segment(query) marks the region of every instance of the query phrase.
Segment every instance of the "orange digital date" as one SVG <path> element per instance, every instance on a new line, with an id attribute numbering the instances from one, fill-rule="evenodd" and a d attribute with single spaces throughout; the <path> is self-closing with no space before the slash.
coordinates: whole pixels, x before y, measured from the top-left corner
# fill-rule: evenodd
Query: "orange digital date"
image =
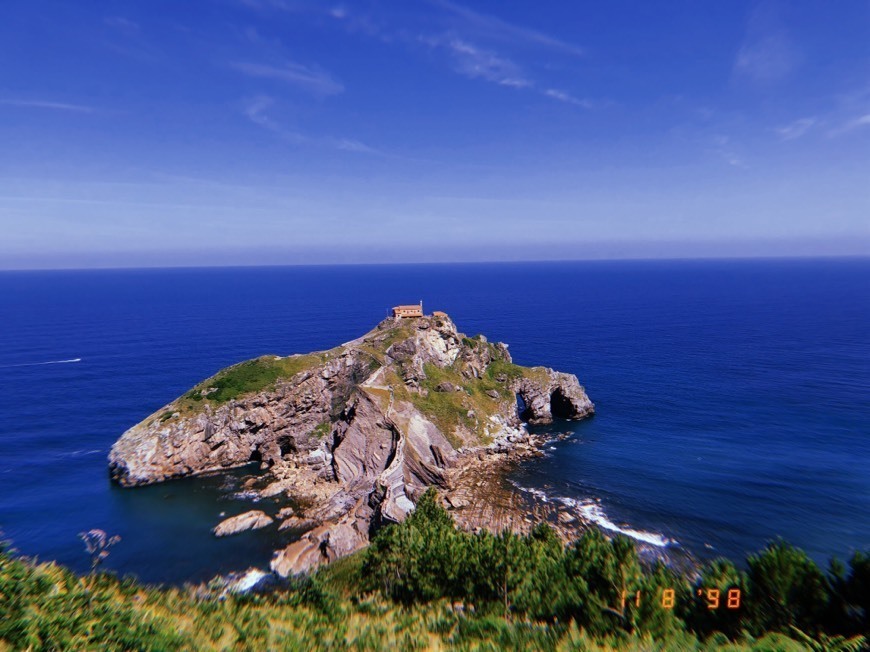
<path id="1" fill-rule="evenodd" d="M 741 589 L 732 588 L 725 592 L 723 605 L 723 592 L 718 589 L 698 589 L 697 595 L 703 598 L 709 610 L 714 610 L 723 606 L 727 609 L 739 609 L 741 605 Z M 664 589 L 660 597 L 661 607 L 665 609 L 673 609 L 676 601 L 676 593 L 674 589 Z M 641 605 L 642 597 L 641 591 L 637 591 L 630 597 L 627 591 L 623 591 L 621 598 L 621 607 L 623 611 L 630 600 L 637 608 Z"/>

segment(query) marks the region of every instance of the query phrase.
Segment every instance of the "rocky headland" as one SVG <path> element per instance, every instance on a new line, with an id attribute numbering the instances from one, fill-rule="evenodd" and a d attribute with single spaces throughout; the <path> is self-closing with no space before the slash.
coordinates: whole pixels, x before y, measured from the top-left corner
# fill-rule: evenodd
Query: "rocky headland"
<path id="1" fill-rule="evenodd" d="M 216 525 L 215 533 L 220 536 L 276 525 L 293 540 L 274 555 L 271 568 L 281 576 L 307 571 L 366 546 L 372 531 L 384 523 L 403 521 L 425 489 L 436 486 L 461 527 L 527 531 L 536 521 L 549 520 L 567 539 L 583 524 L 552 506 L 532 505 L 504 481 L 505 467 L 539 453 L 540 438 L 530 435 L 524 424 L 547 424 L 556 419 L 578 419 L 591 415 L 595 409 L 575 376 L 541 367 L 515 366 L 505 344 L 488 342 L 484 336 L 465 337 L 444 312 L 429 316 L 385 319 L 364 336 L 330 350 L 303 355 L 259 357 L 224 369 L 124 433 L 110 450 L 110 476 L 121 485 L 132 487 L 259 462 L 266 473 L 249 481 L 246 489 L 281 503 L 275 519 L 260 511 L 248 512 Z"/>

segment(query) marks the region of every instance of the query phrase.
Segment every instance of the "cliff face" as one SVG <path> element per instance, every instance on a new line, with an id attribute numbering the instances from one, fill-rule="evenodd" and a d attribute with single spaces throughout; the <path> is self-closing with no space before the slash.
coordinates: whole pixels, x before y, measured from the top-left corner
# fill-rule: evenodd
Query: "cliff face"
<path id="1" fill-rule="evenodd" d="M 429 486 L 445 486 L 451 472 L 468 449 L 506 445 L 527 436 L 522 422 L 545 424 L 556 418 L 578 419 L 591 414 L 594 408 L 575 376 L 543 368 L 527 368 L 512 364 L 506 345 L 463 336 L 447 316 L 386 320 L 362 337 L 326 352 L 288 357 L 266 356 L 225 369 L 128 431 L 113 445 L 109 458 L 111 476 L 122 485 L 134 486 L 261 461 L 269 470 L 262 496 L 283 496 L 305 506 L 304 512 L 285 519 L 280 528 L 301 532 L 301 538 L 276 554 L 272 567 L 282 575 L 305 570 L 365 546 L 372 523 L 402 520 L 413 507 L 415 499 Z"/>

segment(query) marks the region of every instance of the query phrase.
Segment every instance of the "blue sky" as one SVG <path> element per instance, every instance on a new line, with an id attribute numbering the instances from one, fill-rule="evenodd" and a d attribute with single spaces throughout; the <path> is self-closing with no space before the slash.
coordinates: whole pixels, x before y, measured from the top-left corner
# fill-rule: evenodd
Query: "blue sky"
<path id="1" fill-rule="evenodd" d="M 271 264 L 422 261 L 870 254 L 870 2 L 846 0 L 835 2 L 486 2 L 479 0 L 312 2 L 291 0 L 93 1 L 4 0 L 0 33 L 0 268 Z"/>

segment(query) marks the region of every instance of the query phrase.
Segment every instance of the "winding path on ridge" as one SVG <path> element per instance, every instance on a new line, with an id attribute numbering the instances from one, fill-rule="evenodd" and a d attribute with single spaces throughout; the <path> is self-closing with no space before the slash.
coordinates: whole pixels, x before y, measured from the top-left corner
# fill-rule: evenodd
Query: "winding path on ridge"
<path id="1" fill-rule="evenodd" d="M 389 392 L 389 402 L 384 414 L 385 421 L 397 436 L 393 458 L 390 463 L 378 476 L 376 482 L 385 492 L 384 499 L 385 513 L 392 518 L 400 520 L 414 509 L 414 504 L 406 494 L 404 488 L 403 468 L 405 455 L 405 437 L 399 425 L 390 417 L 394 401 L 394 393 L 392 387 L 382 384 L 384 368 L 382 366 L 360 385 L 364 388 Z"/>

